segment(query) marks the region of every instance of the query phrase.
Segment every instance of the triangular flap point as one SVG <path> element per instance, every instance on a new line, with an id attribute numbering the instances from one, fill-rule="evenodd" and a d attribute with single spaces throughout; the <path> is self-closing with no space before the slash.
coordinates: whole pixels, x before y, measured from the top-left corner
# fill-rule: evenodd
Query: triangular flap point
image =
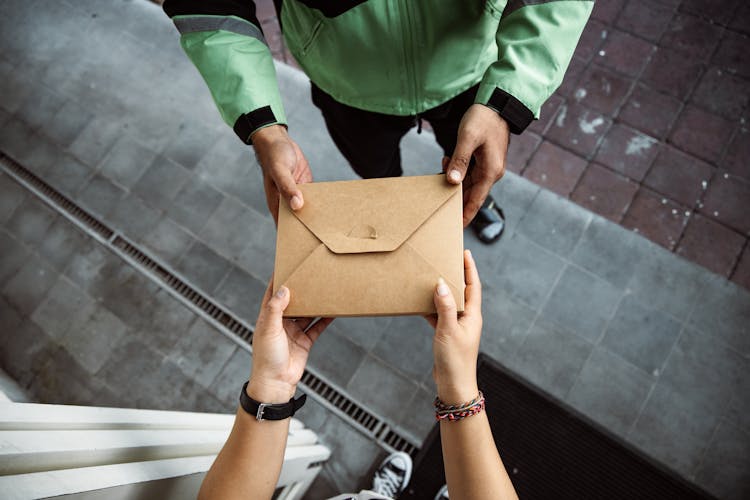
<path id="1" fill-rule="evenodd" d="M 334 253 L 390 252 L 397 248 L 452 196 L 461 191 L 461 186 L 448 184 L 443 175 L 314 183 L 298 185 L 306 201 L 302 209 L 292 213 Z"/>

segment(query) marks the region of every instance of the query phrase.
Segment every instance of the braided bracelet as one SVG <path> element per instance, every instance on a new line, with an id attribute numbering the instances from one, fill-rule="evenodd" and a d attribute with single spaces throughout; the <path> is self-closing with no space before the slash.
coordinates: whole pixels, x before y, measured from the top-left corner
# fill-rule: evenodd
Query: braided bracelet
<path id="1" fill-rule="evenodd" d="M 466 403 L 455 405 L 447 405 L 441 401 L 438 397 L 435 398 L 434 405 L 436 412 L 436 421 L 444 420 L 455 421 L 478 414 L 485 409 L 485 399 L 483 394 L 480 390 L 478 397 Z"/>

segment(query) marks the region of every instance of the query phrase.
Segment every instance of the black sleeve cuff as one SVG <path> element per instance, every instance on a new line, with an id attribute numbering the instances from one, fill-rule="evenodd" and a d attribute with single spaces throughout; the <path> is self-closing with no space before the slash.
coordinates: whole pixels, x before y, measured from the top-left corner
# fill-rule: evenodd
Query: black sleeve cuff
<path id="1" fill-rule="evenodd" d="M 266 106 L 254 110 L 244 114 L 240 115 L 234 125 L 233 130 L 244 143 L 250 145 L 252 144 L 251 135 L 258 129 L 268 125 L 274 124 L 278 122 L 270 106 Z"/>
<path id="2" fill-rule="evenodd" d="M 214 0 L 210 1 L 200 0 L 165 0 L 162 6 L 165 13 L 171 18 L 180 15 L 204 15 L 227 16 L 235 16 L 248 21 L 257 27 L 262 31 L 261 24 L 257 18 L 255 2 L 244 0 Z"/>
<path id="3" fill-rule="evenodd" d="M 508 93 L 496 87 L 486 105 L 496 111 L 508 124 L 511 133 L 516 134 L 521 134 L 534 119 L 533 112 L 517 99 Z"/>

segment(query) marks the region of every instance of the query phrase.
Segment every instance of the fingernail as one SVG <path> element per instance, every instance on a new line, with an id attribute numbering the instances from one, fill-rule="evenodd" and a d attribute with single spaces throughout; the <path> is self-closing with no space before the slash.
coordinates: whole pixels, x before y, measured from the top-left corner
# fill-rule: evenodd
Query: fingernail
<path id="1" fill-rule="evenodd" d="M 466 252 L 469 258 L 473 260 L 473 256 L 470 250 L 468 249 L 467 248 Z"/>
<path id="2" fill-rule="evenodd" d="M 456 182 L 460 182 L 461 180 L 461 175 L 459 171 L 457 170 L 452 170 L 449 174 L 450 179 Z"/>
<path id="3" fill-rule="evenodd" d="M 450 292 L 450 290 L 445 281 L 442 277 L 438 279 L 437 294 L 440 296 L 447 296 Z"/>
<path id="4" fill-rule="evenodd" d="M 303 203 L 302 199 L 297 195 L 295 195 L 291 198 L 290 203 L 290 205 L 293 210 L 296 210 L 302 207 Z"/>
<path id="5" fill-rule="evenodd" d="M 286 294 L 287 292 L 287 288 L 283 286 L 282 285 L 277 291 L 275 295 L 279 298 L 283 298 Z"/>

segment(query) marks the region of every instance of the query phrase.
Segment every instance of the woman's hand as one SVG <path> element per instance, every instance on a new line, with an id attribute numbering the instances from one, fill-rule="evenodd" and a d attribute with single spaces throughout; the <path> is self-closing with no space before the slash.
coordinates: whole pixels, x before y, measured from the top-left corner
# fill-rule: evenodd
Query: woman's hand
<path id="1" fill-rule="evenodd" d="M 252 415 L 238 408 L 233 428 L 227 441 L 206 475 L 198 495 L 198 499 L 228 499 L 271 498 L 276 487 L 282 467 L 291 418 L 276 420 L 258 420 Z M 333 319 L 323 319 L 316 321 L 309 319 L 295 321 L 283 319 L 282 315 L 290 300 L 290 292 L 285 286 L 272 296 L 272 281 L 265 292 L 253 339 L 253 360 L 252 373 L 246 391 L 251 398 L 263 403 L 286 403 L 292 398 L 305 367 L 310 349 L 315 341 Z"/>
<path id="2" fill-rule="evenodd" d="M 436 287 L 434 298 L 438 315 L 427 318 L 435 328 L 434 345 L 434 373 L 439 399 L 444 403 L 450 405 L 468 402 L 477 397 L 476 363 L 478 354 L 482 327 L 481 308 L 481 286 L 475 263 L 469 251 L 464 251 L 465 285 L 465 310 L 461 317 L 457 315 L 455 301 L 448 287 L 442 282 Z M 496 448 L 486 411 L 457 421 L 441 420 L 440 425 L 441 444 L 443 452 L 446 480 L 451 498 L 476 500 L 489 499 L 517 499 L 515 491 Z"/>
<path id="3" fill-rule="evenodd" d="M 316 322 L 312 319 L 284 319 L 282 315 L 290 300 L 290 291 L 285 287 L 280 287 L 276 294 L 272 294 L 272 279 L 264 296 L 252 341 L 253 351 L 252 372 L 247 390 L 248 395 L 255 400 L 267 403 L 285 403 L 292 398 L 305 367 L 311 347 L 320 335 L 334 318 L 322 318 Z"/>
<path id="4" fill-rule="evenodd" d="M 469 250 L 464 251 L 465 280 L 466 280 L 464 313 L 458 318 L 455 300 L 448 286 L 441 279 L 435 290 L 434 300 L 438 314 L 426 318 L 435 329 L 435 334 L 433 342 L 434 359 L 433 374 L 440 400 L 447 404 L 456 404 L 469 401 L 477 397 L 476 363 L 478 355 L 482 326 L 481 303 L 481 285 L 475 263 Z"/>

